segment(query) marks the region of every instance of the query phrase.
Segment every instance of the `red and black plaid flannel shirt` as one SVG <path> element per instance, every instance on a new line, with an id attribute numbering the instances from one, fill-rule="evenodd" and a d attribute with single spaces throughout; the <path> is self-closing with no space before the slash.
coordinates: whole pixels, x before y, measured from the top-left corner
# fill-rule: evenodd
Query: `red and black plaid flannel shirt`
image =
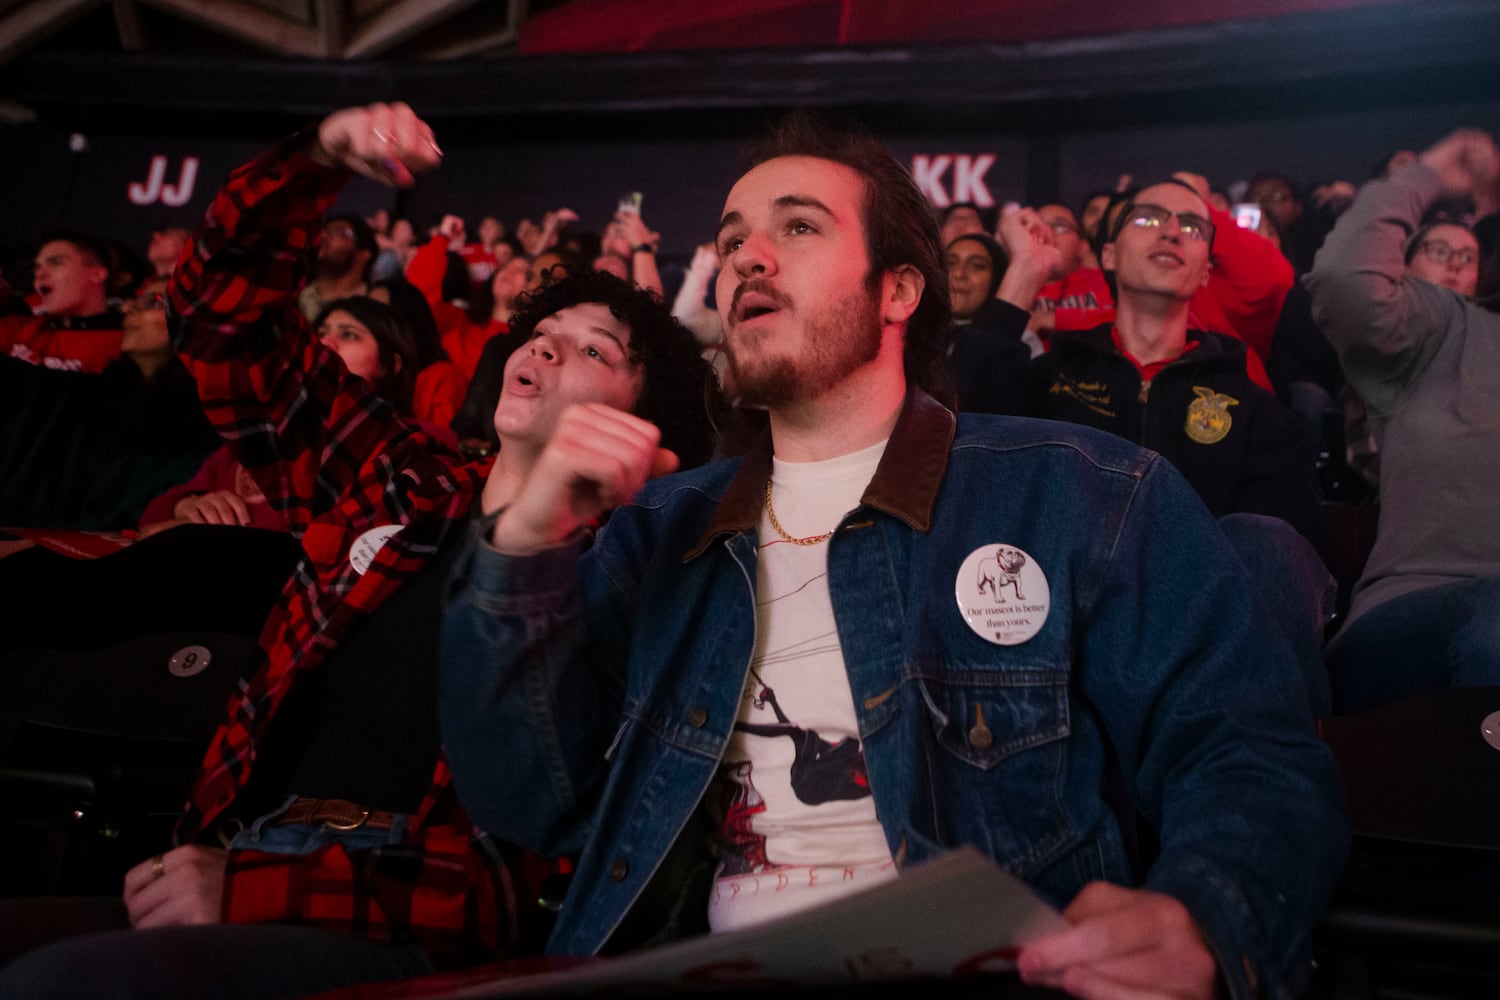
<path id="1" fill-rule="evenodd" d="M 417 426 L 403 420 L 316 338 L 295 304 L 310 250 L 347 174 L 318 166 L 301 151 L 307 141 L 295 139 L 232 174 L 215 199 L 168 289 L 172 308 L 182 321 L 180 352 L 197 380 L 205 413 L 303 544 L 303 555 L 259 637 L 266 661 L 233 698 L 196 780 L 176 837 L 186 843 L 204 834 L 246 784 L 267 726 L 293 685 L 317 667 L 351 630 L 427 564 L 448 532 L 461 530 L 488 469 L 463 463 Z M 336 844 L 304 857 L 232 851 L 224 896 L 224 918 L 230 922 L 287 922 L 319 926 L 375 940 L 417 941 L 439 960 L 491 959 L 517 938 L 518 899 L 528 898 L 545 869 L 502 852 L 462 814 L 443 762 L 403 844 L 348 852 Z M 350 545 L 372 527 L 402 524 L 362 575 L 350 566 Z"/>

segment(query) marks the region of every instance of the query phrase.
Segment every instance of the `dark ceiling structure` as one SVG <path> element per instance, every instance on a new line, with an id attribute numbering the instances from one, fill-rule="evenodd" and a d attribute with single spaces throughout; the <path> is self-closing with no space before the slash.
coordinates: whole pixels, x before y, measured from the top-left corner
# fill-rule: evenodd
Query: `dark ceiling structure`
<path id="1" fill-rule="evenodd" d="M 1162 0 L 1148 5 L 1066 0 L 964 0 L 940 4 L 899 0 L 717 0 L 711 4 L 683 0 L 179 0 L 0 0 L 0 65 L 33 50 L 81 48 L 172 56 L 193 55 L 203 50 L 349 62 L 389 59 L 426 61 L 521 55 L 811 46 L 952 44 L 977 41 L 1012 43 L 1393 4 L 1393 0 Z"/>
<path id="2" fill-rule="evenodd" d="M 156 129 L 266 135 L 344 104 L 401 98 L 460 132 L 524 127 L 619 132 L 668 117 L 693 129 L 740 128 L 746 116 L 800 104 L 915 115 L 941 128 L 949 117 L 1005 130 L 1037 132 L 1064 115 L 1071 122 L 1147 123 L 1159 115 L 1248 117 L 1310 103 L 1337 107 L 1496 98 L 1500 73 L 1500 5 L 1490 0 L 1155 0 L 1149 5 L 1090 0 L 689 0 L 0 0 L 0 124 L 38 121 L 82 128 L 149 118 Z"/>

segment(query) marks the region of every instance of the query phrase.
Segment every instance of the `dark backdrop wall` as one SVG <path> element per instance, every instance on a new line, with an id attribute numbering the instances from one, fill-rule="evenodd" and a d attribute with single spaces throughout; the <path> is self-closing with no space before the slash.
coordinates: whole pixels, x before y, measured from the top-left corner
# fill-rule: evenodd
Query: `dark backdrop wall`
<path id="1" fill-rule="evenodd" d="M 948 199 L 1071 203 L 1127 172 L 1143 179 L 1183 168 L 1206 174 L 1219 187 L 1271 168 L 1303 181 L 1366 178 L 1377 158 L 1399 147 L 1422 148 L 1458 124 L 1500 129 L 1500 3 L 1433 1 L 1020 45 L 712 52 L 522 58 L 465 63 L 365 64 L 286 60 L 220 61 L 49 52 L 0 67 L 0 94 L 36 112 L 35 122 L 0 127 L 0 242 L 25 243 L 45 227 L 71 225 L 143 247 L 153 226 L 193 223 L 224 174 L 279 136 L 305 126 L 333 108 L 373 100 L 406 99 L 433 122 L 447 154 L 443 169 L 406 193 L 362 182 L 349 185 L 342 207 L 366 213 L 383 206 L 424 226 L 446 211 L 515 221 L 566 204 L 592 226 L 603 226 L 623 191 L 643 191 L 645 219 L 663 232 L 666 255 L 684 260 L 712 234 L 743 141 L 788 107 L 816 107 L 861 119 L 911 165 L 939 204 Z"/>
<path id="2" fill-rule="evenodd" d="M 1290 116 L 1253 121 L 1142 125 L 1030 136 L 978 129 L 934 134 L 905 117 L 868 117 L 869 124 L 916 173 L 934 200 L 1027 201 L 1028 193 L 1074 205 L 1088 190 L 1111 187 L 1121 172 L 1147 179 L 1185 168 L 1207 175 L 1218 187 L 1270 168 L 1304 182 L 1341 178 L 1362 183 L 1378 158 L 1396 148 L 1422 148 L 1456 125 L 1500 123 L 1500 100 Z M 740 140 L 732 137 L 640 136 L 628 138 L 553 138 L 444 141 L 445 164 L 410 192 L 397 192 L 360 179 L 349 184 L 340 207 L 367 214 L 382 206 L 426 227 L 446 211 L 463 214 L 473 226 L 481 215 L 495 214 L 509 225 L 560 206 L 572 207 L 591 228 L 603 227 L 623 192 L 642 191 L 644 219 L 663 233 L 665 255 L 684 259 L 713 233 L 726 191 L 738 174 Z M 191 138 L 98 130 L 87 133 L 85 150 L 70 150 L 71 133 L 46 124 L 7 131 L 7 147 L 18 155 L 0 156 L 0 239 L 23 245 L 48 227 L 78 228 L 143 248 L 153 227 L 194 224 L 215 188 L 234 167 L 258 154 L 265 144 L 224 136 Z"/>

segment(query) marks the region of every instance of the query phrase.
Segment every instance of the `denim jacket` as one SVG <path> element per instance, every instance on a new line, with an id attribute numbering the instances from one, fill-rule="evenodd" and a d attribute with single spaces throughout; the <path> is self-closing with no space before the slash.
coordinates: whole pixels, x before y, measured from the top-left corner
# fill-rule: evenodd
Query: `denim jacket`
<path id="1" fill-rule="evenodd" d="M 1247 582 L 1208 512 L 1166 461 L 1110 435 L 1050 422 L 952 414 L 919 391 L 911 393 L 868 490 L 828 543 L 829 585 L 877 812 L 898 865 L 924 860 L 963 843 L 978 847 L 1061 907 L 1092 879 L 1147 886 L 1183 901 L 1205 935 L 1234 997 L 1289 995 L 1305 973 L 1308 934 L 1325 906 L 1348 842 L 1336 766 L 1314 732 L 1293 661 L 1271 629 L 1256 626 Z M 445 743 L 463 804 L 482 828 L 541 852 L 583 851 L 549 949 L 558 954 L 596 953 L 611 939 L 693 818 L 727 744 L 755 640 L 756 532 L 770 460 L 769 440 L 743 459 L 655 481 L 613 516 L 586 553 L 582 542 L 515 559 L 489 548 L 481 522 L 450 583 L 443 642 L 441 708 Z M 1039 633 L 1017 645 L 993 645 L 962 618 L 955 590 L 966 556 L 1001 543 L 1023 550 L 1045 573 L 1051 600 Z M 1159 834 L 1160 854 L 1137 880 L 1117 816 L 1100 794 L 1108 774 L 1122 775 L 1135 809 Z"/>

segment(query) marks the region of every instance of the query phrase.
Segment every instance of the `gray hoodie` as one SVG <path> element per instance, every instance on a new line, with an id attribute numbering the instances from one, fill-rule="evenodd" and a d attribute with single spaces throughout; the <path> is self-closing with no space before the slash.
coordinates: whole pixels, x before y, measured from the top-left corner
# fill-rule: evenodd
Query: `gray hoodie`
<path id="1" fill-rule="evenodd" d="M 1442 194 L 1438 174 L 1418 161 L 1385 180 L 1368 182 L 1328 237 L 1304 283 L 1313 296 L 1315 318 L 1340 354 L 1347 378 L 1377 417 L 1387 421 L 1382 452 L 1381 511 L 1376 543 L 1353 596 L 1349 622 L 1389 599 L 1430 587 L 1472 578 L 1500 578 L 1500 315 L 1485 310 L 1452 291 L 1408 275 L 1402 249 L 1424 213 Z"/>

